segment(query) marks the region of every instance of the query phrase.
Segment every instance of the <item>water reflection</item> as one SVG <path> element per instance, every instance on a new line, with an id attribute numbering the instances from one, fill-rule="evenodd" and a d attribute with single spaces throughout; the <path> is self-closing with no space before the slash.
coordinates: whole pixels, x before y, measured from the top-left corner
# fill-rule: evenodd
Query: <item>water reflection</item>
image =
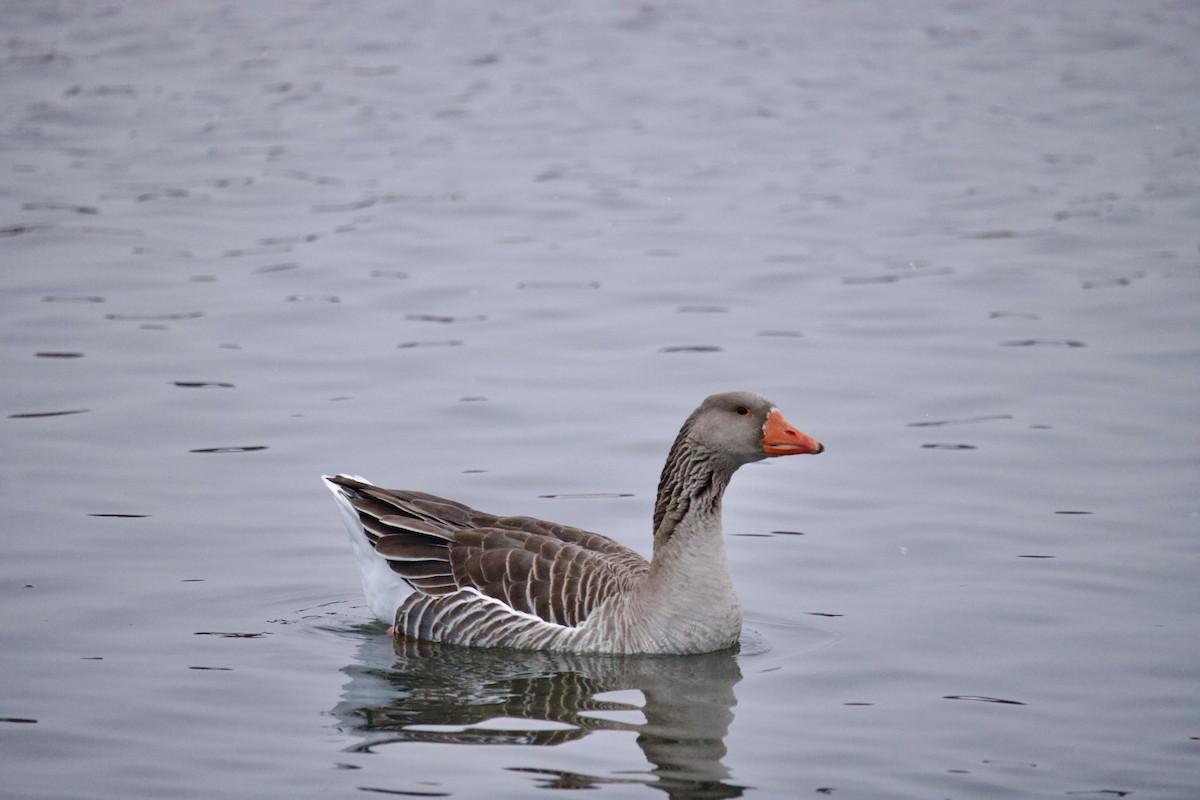
<path id="1" fill-rule="evenodd" d="M 736 699 L 733 688 L 742 676 L 732 651 L 696 656 L 589 656 L 473 649 L 432 644 L 368 636 L 360 643 L 359 660 L 343 669 L 350 679 L 334 712 L 344 728 L 364 739 L 351 750 L 364 753 L 383 746 L 413 741 L 471 745 L 514 744 L 544 746 L 582 739 L 594 731 L 622 731 L 636 735 L 638 745 L 652 767 L 648 771 L 640 764 L 614 770 L 608 776 L 512 767 L 516 770 L 537 773 L 541 786 L 578 788 L 636 781 L 658 788 L 673 798 L 724 798 L 741 796 L 744 788 L 728 783 L 729 773 L 721 762 Z M 622 690 L 640 690 L 645 704 L 637 705 L 631 698 L 607 699 L 599 695 Z"/>

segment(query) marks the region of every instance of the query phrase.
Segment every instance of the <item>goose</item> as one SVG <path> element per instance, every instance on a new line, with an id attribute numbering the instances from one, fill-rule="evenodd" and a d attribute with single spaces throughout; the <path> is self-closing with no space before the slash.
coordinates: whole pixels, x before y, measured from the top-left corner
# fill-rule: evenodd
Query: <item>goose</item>
<path id="1" fill-rule="evenodd" d="M 526 516 L 497 516 L 424 492 L 383 489 L 357 476 L 322 476 L 334 496 L 350 536 L 370 610 L 399 637 L 477 647 L 615 654 L 694 654 L 726 649 L 737 643 L 742 623 L 741 608 L 726 561 L 721 522 L 721 499 L 734 472 L 744 464 L 780 456 L 823 453 L 823 444 L 792 427 L 768 399 L 746 391 L 710 395 L 685 421 L 670 450 L 660 478 L 653 517 L 653 554 L 650 560 L 607 536 Z"/>

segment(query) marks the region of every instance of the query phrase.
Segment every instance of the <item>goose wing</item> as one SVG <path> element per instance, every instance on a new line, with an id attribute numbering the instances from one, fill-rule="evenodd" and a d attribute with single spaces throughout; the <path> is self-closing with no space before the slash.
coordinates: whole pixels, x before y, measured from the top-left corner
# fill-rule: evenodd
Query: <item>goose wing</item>
<path id="1" fill-rule="evenodd" d="M 386 559 L 389 567 L 418 591 L 411 599 L 413 607 L 461 607 L 469 598 L 489 598 L 516 612 L 556 626 L 574 627 L 583 622 L 594 609 L 610 596 L 626 590 L 648 569 L 648 562 L 639 554 L 602 535 L 529 517 L 498 517 L 437 496 L 411 491 L 385 489 L 340 475 L 332 480 L 344 490 L 378 556 Z M 454 602 L 433 598 L 457 594 Z M 484 600 L 484 604 L 496 612 L 502 611 Z"/>

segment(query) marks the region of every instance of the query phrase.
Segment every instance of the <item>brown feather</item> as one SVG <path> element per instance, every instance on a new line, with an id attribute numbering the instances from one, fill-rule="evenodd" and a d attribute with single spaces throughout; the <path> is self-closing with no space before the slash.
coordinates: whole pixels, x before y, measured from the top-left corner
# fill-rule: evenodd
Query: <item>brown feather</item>
<path id="1" fill-rule="evenodd" d="M 397 534 L 390 534 L 382 537 L 375 543 L 375 550 L 381 556 L 390 560 L 433 560 L 448 561 L 448 545 L 444 543 L 437 545 L 426 544 L 422 541 L 412 541 L 416 538 Z"/>
<path id="2" fill-rule="evenodd" d="M 613 594 L 627 589 L 649 568 L 643 556 L 602 535 L 525 516 L 495 516 L 446 499 L 419 492 L 383 489 L 343 475 L 332 480 L 344 489 L 378 553 L 389 560 L 389 566 L 422 594 L 444 596 L 467 587 L 549 622 L 570 626 L 581 624 L 596 606 Z M 432 613 L 432 607 L 423 607 L 423 613 Z M 494 624 L 489 616 L 483 627 Z"/>
<path id="3" fill-rule="evenodd" d="M 459 589 L 452 576 L 437 575 L 426 577 L 412 577 L 404 576 L 407 581 L 419 592 L 423 594 L 438 595 L 453 593 Z"/>

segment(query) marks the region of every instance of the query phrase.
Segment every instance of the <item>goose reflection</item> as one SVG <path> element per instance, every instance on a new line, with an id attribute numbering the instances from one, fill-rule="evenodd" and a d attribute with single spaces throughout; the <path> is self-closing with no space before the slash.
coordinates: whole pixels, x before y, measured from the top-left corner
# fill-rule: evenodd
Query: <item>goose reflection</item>
<path id="1" fill-rule="evenodd" d="M 553 745 L 579 740 L 596 731 L 623 731 L 632 734 L 652 767 L 642 779 L 623 769 L 620 777 L 520 768 L 513 769 L 533 773 L 545 788 L 596 788 L 603 784 L 641 782 L 679 798 L 725 798 L 741 796 L 744 788 L 728 783 L 729 773 L 721 762 L 736 700 L 733 687 L 742 677 L 733 651 L 683 656 L 580 655 L 465 648 L 370 635 L 361 641 L 358 662 L 343 669 L 350 679 L 334 712 L 345 730 L 364 739 L 350 750 L 363 753 L 395 743 L 418 742 L 482 745 L 496 744 Z M 645 700 L 641 705 L 600 696 L 623 690 L 638 690 Z"/>

